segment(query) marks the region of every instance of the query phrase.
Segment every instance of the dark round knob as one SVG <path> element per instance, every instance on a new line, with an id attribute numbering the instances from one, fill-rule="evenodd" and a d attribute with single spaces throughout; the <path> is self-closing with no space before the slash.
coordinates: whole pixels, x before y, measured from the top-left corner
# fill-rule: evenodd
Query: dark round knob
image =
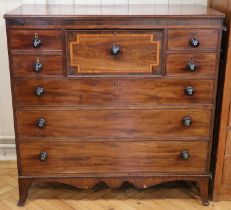
<path id="1" fill-rule="evenodd" d="M 32 43 L 32 47 L 37 48 L 38 48 L 42 45 L 42 41 L 38 38 L 34 38 L 36 39 L 33 39 Z"/>
<path id="2" fill-rule="evenodd" d="M 183 160 L 188 160 L 190 156 L 188 151 L 184 150 L 186 151 L 181 151 L 181 154 L 180 155 Z"/>
<path id="3" fill-rule="evenodd" d="M 40 128 L 44 128 L 46 125 L 46 120 L 45 119 L 41 117 L 41 119 L 40 117 L 37 121 L 37 126 Z"/>
<path id="4" fill-rule="evenodd" d="M 192 125 L 192 119 L 189 117 L 184 117 L 183 120 L 183 125 L 186 127 L 188 127 Z"/>
<path id="5" fill-rule="evenodd" d="M 190 86 L 188 87 L 186 87 L 184 91 L 185 93 L 185 95 L 189 96 L 193 96 L 195 92 L 194 88 Z"/>
<path id="6" fill-rule="evenodd" d="M 200 42 L 199 39 L 195 38 L 193 38 L 189 40 L 189 42 L 190 46 L 194 48 L 198 48 L 200 46 Z"/>
<path id="7" fill-rule="evenodd" d="M 194 62 L 190 61 L 187 65 L 187 69 L 189 72 L 193 72 L 196 71 L 197 67 L 197 66 Z"/>
<path id="8" fill-rule="evenodd" d="M 34 92 L 36 96 L 40 97 L 44 95 L 44 88 L 39 86 L 35 88 Z"/>
<path id="9" fill-rule="evenodd" d="M 39 155 L 39 160 L 42 161 L 46 161 L 48 157 L 48 153 L 46 152 L 41 152 Z"/>
<path id="10" fill-rule="evenodd" d="M 35 62 L 37 63 L 34 63 L 33 67 L 34 71 L 38 73 L 41 72 L 41 71 L 43 67 L 43 65 L 39 62 Z"/>
<path id="11" fill-rule="evenodd" d="M 112 55 L 116 56 L 120 54 L 120 46 L 116 45 L 112 45 L 114 46 L 112 47 L 110 52 L 111 52 Z"/>

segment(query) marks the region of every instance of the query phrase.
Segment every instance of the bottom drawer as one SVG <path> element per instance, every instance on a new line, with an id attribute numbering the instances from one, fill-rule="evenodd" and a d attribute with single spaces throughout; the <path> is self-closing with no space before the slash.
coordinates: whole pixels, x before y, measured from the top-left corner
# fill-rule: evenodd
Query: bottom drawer
<path id="1" fill-rule="evenodd" d="M 110 141 L 106 142 L 102 142 L 58 141 L 52 141 L 34 142 L 35 140 L 32 142 L 26 142 L 20 143 L 20 147 L 22 171 L 22 175 L 62 174 L 70 174 L 74 173 L 79 174 L 84 173 L 91 174 L 120 173 L 118 174 L 129 173 L 172 173 L 206 173 L 206 167 L 208 147 L 208 142 L 198 141 L 189 142 L 179 141 L 136 141 L 132 142 L 118 141 L 114 142 Z M 46 160 L 40 160 L 40 155 L 43 151 L 47 153 L 47 158 L 44 156 Z M 189 156 L 187 160 L 187 155 Z"/>

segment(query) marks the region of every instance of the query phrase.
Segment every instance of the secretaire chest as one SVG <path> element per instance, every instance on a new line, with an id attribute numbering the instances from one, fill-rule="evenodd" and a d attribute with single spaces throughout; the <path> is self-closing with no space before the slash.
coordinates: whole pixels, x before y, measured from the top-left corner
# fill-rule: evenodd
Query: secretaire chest
<path id="1" fill-rule="evenodd" d="M 208 183 L 210 175 L 210 155 L 213 138 L 213 131 L 220 47 L 223 14 L 202 6 L 135 6 L 102 7 L 98 6 L 63 6 L 55 5 L 43 6 L 25 5 L 5 15 L 7 28 L 11 78 L 18 160 L 20 200 L 18 205 L 24 205 L 29 188 L 34 181 L 57 181 L 80 187 L 90 187 L 101 181 L 112 187 L 117 187 L 127 180 L 138 187 L 147 187 L 164 181 L 185 180 L 198 182 L 203 203 L 208 205 Z"/>

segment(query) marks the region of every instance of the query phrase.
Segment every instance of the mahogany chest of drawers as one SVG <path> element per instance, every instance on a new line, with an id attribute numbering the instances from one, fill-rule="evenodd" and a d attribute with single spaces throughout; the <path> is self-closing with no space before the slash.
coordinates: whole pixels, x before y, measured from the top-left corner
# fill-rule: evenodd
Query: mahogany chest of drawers
<path id="1" fill-rule="evenodd" d="M 213 130 L 221 36 L 224 14 L 202 6 L 121 6 L 95 6 L 25 5 L 5 15 L 7 31 L 9 52 L 18 163 L 20 200 L 18 204 L 23 205 L 27 197 L 28 190 L 34 181 L 56 181 L 84 188 L 93 186 L 99 182 L 104 182 L 110 187 L 118 187 L 125 181 L 132 183 L 137 187 L 145 188 L 165 181 L 183 180 L 197 182 L 203 204 L 208 204 L 208 184 L 210 176 L 210 154 L 213 141 Z"/>

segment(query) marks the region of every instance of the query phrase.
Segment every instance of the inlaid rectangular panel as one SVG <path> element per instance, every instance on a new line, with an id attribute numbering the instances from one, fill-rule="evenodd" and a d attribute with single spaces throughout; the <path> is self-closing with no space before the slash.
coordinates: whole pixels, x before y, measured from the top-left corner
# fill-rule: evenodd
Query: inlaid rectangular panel
<path id="1" fill-rule="evenodd" d="M 148 141 L 126 142 L 117 141 L 115 142 L 85 142 L 61 141 L 46 141 L 46 143 L 40 142 L 38 140 L 33 142 L 20 144 L 20 149 L 22 169 L 22 175 L 65 174 L 72 173 L 81 174 L 102 174 L 113 173 L 114 175 L 118 174 L 135 173 L 146 173 L 151 172 L 158 173 L 182 173 L 186 174 L 195 173 L 206 173 L 206 167 L 208 147 L 208 142 L 200 142 L 164 141 Z M 42 151 L 48 154 L 47 160 L 43 161 L 39 161 L 39 156 Z M 181 153 L 186 150 L 190 156 L 188 160 L 183 160 L 181 157 Z"/>
<path id="2" fill-rule="evenodd" d="M 162 48 L 162 31 L 88 31 L 66 30 L 67 42 L 67 67 L 68 75 L 73 76 L 80 74 L 116 74 L 141 73 L 159 75 L 161 74 Z"/>
<path id="3" fill-rule="evenodd" d="M 211 104 L 212 102 L 213 87 L 214 83 L 213 80 L 203 80 L 181 79 L 146 79 L 137 78 L 129 79 L 109 78 L 99 79 L 96 78 L 92 79 L 82 78 L 80 79 L 48 79 L 44 80 L 38 79 L 27 79 L 15 81 L 14 86 L 15 100 L 18 106 L 58 106 L 64 105 L 71 106 L 115 106 L 138 105 L 148 106 L 166 104 L 176 104 L 180 105 L 187 104 Z M 186 87 L 192 87 L 195 91 L 192 96 L 188 96 L 185 91 Z M 36 88 L 40 88 L 43 88 L 43 93 L 38 96 L 36 94 Z"/>
<path id="4" fill-rule="evenodd" d="M 210 134 L 210 130 L 211 110 L 209 109 L 158 109 L 153 110 L 139 109 L 118 109 L 106 109 L 66 110 L 59 110 L 23 111 L 17 111 L 17 129 L 19 138 L 92 138 L 104 138 L 108 139 L 113 138 L 125 139 L 144 138 L 155 138 L 159 136 L 163 136 L 176 137 L 180 136 L 195 137 L 208 137 Z M 184 119 L 186 118 L 190 120 L 188 127 L 185 125 Z M 41 122 L 41 117 L 45 122 Z"/>

